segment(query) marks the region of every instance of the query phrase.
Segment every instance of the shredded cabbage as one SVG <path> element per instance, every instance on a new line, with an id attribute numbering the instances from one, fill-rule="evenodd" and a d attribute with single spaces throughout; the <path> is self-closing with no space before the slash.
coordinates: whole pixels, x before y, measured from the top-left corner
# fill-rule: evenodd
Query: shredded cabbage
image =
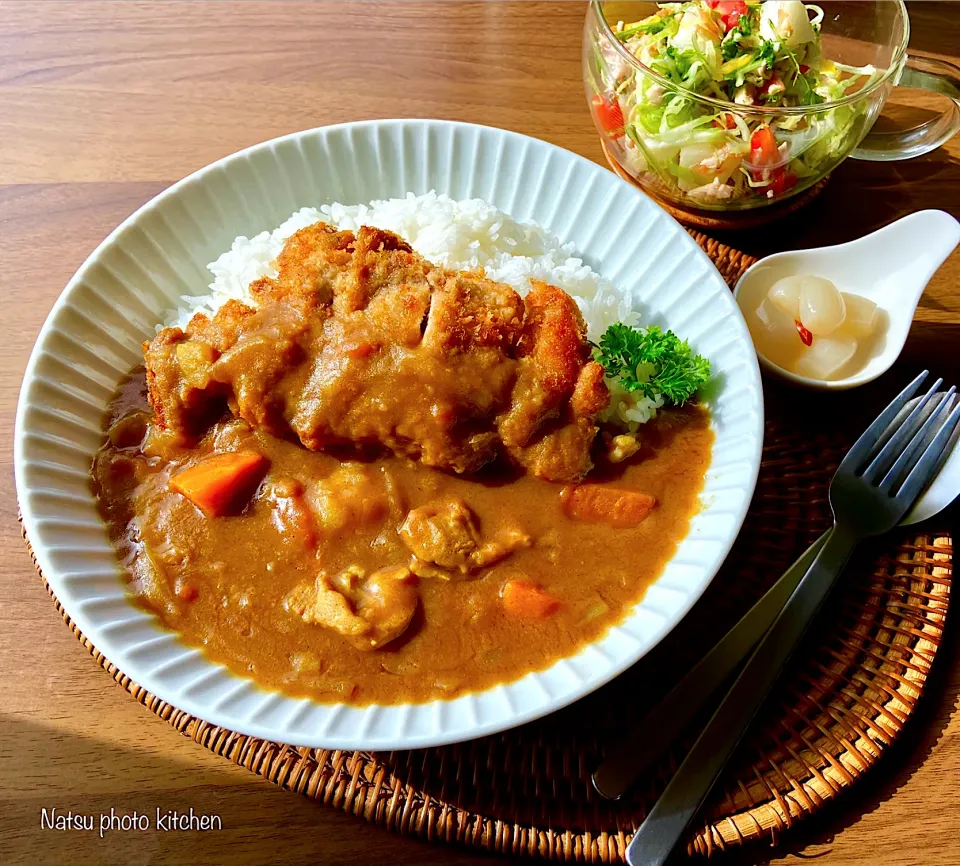
<path id="1" fill-rule="evenodd" d="M 659 4 L 658 11 L 643 20 L 615 27 L 616 38 L 634 56 L 668 82 L 667 86 L 646 75 L 633 72 L 614 51 L 602 51 L 595 85 L 600 93 L 618 101 L 626 121 L 622 132 L 633 168 L 651 174 L 678 196 L 689 195 L 699 206 L 748 206 L 751 199 L 783 196 L 814 181 L 844 156 L 864 132 L 868 104 L 866 100 L 836 107 L 831 104 L 871 84 L 880 73 L 872 66 L 854 67 L 822 57 L 820 31 L 824 16 L 821 8 L 794 0 L 725 0 L 691 0 L 684 2 Z M 808 113 L 763 115 L 750 112 L 751 106 L 811 107 Z M 716 109 L 690 97 L 691 92 L 730 104 L 729 110 Z"/>

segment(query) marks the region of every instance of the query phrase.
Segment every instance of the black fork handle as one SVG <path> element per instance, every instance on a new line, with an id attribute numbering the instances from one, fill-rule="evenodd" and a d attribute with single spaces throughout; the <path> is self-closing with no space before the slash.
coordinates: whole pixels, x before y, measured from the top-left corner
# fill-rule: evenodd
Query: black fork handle
<path id="1" fill-rule="evenodd" d="M 782 670 L 822 606 L 859 541 L 858 537 L 843 527 L 836 526 L 770 629 L 757 646 L 733 685 L 630 843 L 626 854 L 629 866 L 663 866 L 674 851 L 778 678 Z"/>
<path id="2" fill-rule="evenodd" d="M 770 627 L 810 566 L 832 530 L 827 530 L 790 567 L 777 581 L 701 660 L 693 667 L 647 715 L 621 739 L 608 750 L 602 763 L 593 774 L 592 781 L 598 793 L 609 799 L 618 799 L 650 765 L 659 759 L 745 659 Z"/>

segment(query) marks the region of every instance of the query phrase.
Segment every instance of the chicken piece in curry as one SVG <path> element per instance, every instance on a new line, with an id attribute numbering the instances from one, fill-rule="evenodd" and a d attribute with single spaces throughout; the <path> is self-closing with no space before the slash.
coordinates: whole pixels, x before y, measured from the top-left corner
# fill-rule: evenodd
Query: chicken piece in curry
<path id="1" fill-rule="evenodd" d="M 609 399 L 603 369 L 591 360 L 584 322 L 574 301 L 558 288 L 536 282 L 525 298 L 482 275 L 451 272 L 422 260 L 402 239 L 374 228 L 345 233 L 319 223 L 293 235 L 276 262 L 278 275 L 252 284 L 253 306 L 229 301 L 212 318 L 197 314 L 185 329 L 164 329 L 145 348 L 145 367 L 134 371 L 112 400 L 92 475 L 99 506 L 139 602 L 208 656 L 266 687 L 323 700 L 358 704 L 416 702 L 450 697 L 509 681 L 574 653 L 622 618 L 669 561 L 696 511 L 713 439 L 707 411 L 695 405 L 663 410 L 637 433 L 603 428 L 597 418 Z"/>

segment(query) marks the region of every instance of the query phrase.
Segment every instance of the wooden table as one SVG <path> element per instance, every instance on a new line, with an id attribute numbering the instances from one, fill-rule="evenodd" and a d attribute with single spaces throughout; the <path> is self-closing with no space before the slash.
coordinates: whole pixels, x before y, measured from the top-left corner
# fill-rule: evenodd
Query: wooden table
<path id="1" fill-rule="evenodd" d="M 214 159 L 256 142 L 306 127 L 365 118 L 420 116 L 475 121 L 536 135 L 600 162 L 600 149 L 584 104 L 579 68 L 579 44 L 584 8 L 580 2 L 532 3 L 16 2 L 0 2 L 0 278 L 7 325 L 0 360 L 0 453 L 5 481 L 0 497 L 0 862 L 329 863 L 472 863 L 490 859 L 468 850 L 431 846 L 372 827 L 355 818 L 282 791 L 183 738 L 114 685 L 64 628 L 28 559 L 17 523 L 11 447 L 16 399 L 25 362 L 43 319 L 71 274 L 114 225 L 169 184 Z M 881 766 L 820 816 L 791 832 L 776 850 L 757 845 L 733 859 L 745 863 L 788 863 L 817 854 L 828 864 L 915 864 L 953 866 L 960 861 L 960 671 L 956 623 L 950 622 L 946 647 L 918 716 Z M 933 155 L 904 164 L 846 163 L 821 198 L 800 215 L 764 231 L 727 240 L 754 253 L 852 238 L 917 208 L 940 207 L 960 216 L 960 139 Z M 918 311 L 904 365 L 928 363 L 949 374 L 960 372 L 960 252 L 935 277 Z M 211 833 L 56 833 L 39 828 L 42 806 L 91 812 L 190 808 L 222 816 L 223 830 Z M 916 50 L 960 56 L 960 6 L 912 3 Z M 934 103 L 910 93 L 899 110 L 920 115 Z"/>

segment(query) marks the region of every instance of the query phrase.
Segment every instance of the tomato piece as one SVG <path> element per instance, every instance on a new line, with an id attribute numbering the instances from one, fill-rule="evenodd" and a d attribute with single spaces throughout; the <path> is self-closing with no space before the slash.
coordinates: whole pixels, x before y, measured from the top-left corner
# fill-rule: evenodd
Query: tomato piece
<path id="1" fill-rule="evenodd" d="M 751 139 L 751 162 L 756 166 L 772 165 L 779 161 L 780 156 L 775 138 L 768 126 L 762 125 L 754 132 Z"/>
<path id="2" fill-rule="evenodd" d="M 767 188 L 773 192 L 775 196 L 779 196 L 797 184 L 798 178 L 787 171 L 786 167 L 780 167 L 772 172 L 770 178 L 770 182 Z"/>
<path id="3" fill-rule="evenodd" d="M 770 129 L 765 125 L 758 128 L 751 137 L 750 160 L 753 167 L 752 175 L 755 181 L 767 181 L 762 187 L 758 187 L 758 191 L 763 192 L 773 190 L 774 195 L 778 195 L 797 181 L 794 177 L 793 183 L 788 183 L 785 166 L 774 167 L 781 159 L 774 135 Z"/>
<path id="4" fill-rule="evenodd" d="M 745 0 L 719 0 L 719 2 L 710 2 L 710 7 L 716 11 L 720 16 L 725 32 L 735 29 L 739 23 L 740 16 L 747 14 L 747 6 Z"/>
<path id="5" fill-rule="evenodd" d="M 753 167 L 752 175 L 755 181 L 766 181 L 764 185 L 757 188 L 758 192 L 772 192 L 774 196 L 779 196 L 797 184 L 798 178 L 789 172 L 785 165 L 778 165 L 782 158 L 772 131 L 765 125 L 758 128 L 753 134 L 751 141 L 750 156 Z"/>
<path id="6" fill-rule="evenodd" d="M 607 134 L 615 137 L 624 133 L 624 119 L 622 110 L 617 100 L 607 101 L 598 94 L 593 97 L 593 105 L 598 124 Z"/>
<path id="7" fill-rule="evenodd" d="M 732 129 L 736 128 L 736 122 L 733 114 L 728 112 L 720 116 L 714 120 L 714 125 L 720 128 L 728 129 Z"/>

